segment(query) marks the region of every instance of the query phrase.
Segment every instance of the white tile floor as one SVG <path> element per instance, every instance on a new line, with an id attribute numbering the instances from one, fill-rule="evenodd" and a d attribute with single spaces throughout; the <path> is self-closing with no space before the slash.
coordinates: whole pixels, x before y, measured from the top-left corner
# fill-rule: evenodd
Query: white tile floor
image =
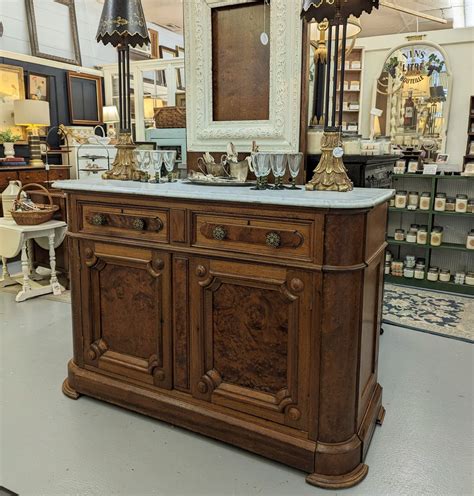
<path id="1" fill-rule="evenodd" d="M 339 492 L 325 491 L 305 484 L 303 473 L 215 441 L 86 397 L 73 401 L 63 396 L 60 389 L 71 353 L 70 305 L 39 299 L 15 305 L 13 295 L 0 292 L 0 484 L 24 496 L 35 495 L 93 495 L 162 496 L 181 495 L 258 496 L 337 495 L 428 495 L 457 496 L 473 494 L 473 365 L 474 347 L 466 343 L 389 326 L 381 339 L 380 381 L 384 388 L 384 403 L 387 413 L 383 427 L 377 428 L 367 459 L 370 468 L 368 478 L 355 488 Z"/>

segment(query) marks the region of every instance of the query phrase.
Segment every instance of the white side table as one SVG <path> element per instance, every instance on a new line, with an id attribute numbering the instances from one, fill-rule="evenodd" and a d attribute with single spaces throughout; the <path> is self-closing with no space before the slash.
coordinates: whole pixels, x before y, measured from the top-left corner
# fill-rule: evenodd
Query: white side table
<path id="1" fill-rule="evenodd" d="M 16 295 L 16 301 L 20 302 L 34 297 L 51 293 L 59 296 L 65 289 L 59 284 L 56 273 L 56 261 L 55 250 L 63 241 L 66 234 L 66 222 L 53 220 L 36 226 L 19 226 L 14 221 L 0 218 L 0 255 L 2 259 L 2 274 L 0 278 L 0 288 L 19 282 L 9 274 L 6 259 L 16 257 L 21 250 L 21 261 L 23 278 L 21 282 L 22 290 Z M 39 244 L 44 245 L 46 240 L 49 250 L 51 274 L 49 285 L 43 286 L 30 279 L 32 269 L 31 260 L 28 256 L 28 250 L 31 254 L 31 243 L 35 238 Z"/>

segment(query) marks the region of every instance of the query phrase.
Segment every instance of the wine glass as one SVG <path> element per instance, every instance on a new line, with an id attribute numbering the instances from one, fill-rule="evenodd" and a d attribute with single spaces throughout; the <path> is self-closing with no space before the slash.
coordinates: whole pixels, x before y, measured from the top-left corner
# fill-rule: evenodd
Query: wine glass
<path id="1" fill-rule="evenodd" d="M 146 150 L 143 150 L 142 153 L 141 169 L 145 174 L 143 181 L 147 182 L 150 178 L 150 171 L 152 160 L 150 151 Z"/>
<path id="2" fill-rule="evenodd" d="M 161 169 L 163 162 L 163 155 L 161 151 L 153 151 L 152 154 L 152 160 L 154 175 L 154 179 L 156 183 L 160 183 L 161 177 Z"/>
<path id="3" fill-rule="evenodd" d="M 257 152 L 252 154 L 252 162 L 254 169 L 255 176 L 257 177 L 257 182 L 256 187 L 251 189 L 258 190 L 262 190 L 267 189 L 266 179 L 270 172 L 270 157 L 268 153 L 264 152 Z"/>
<path id="4" fill-rule="evenodd" d="M 272 153 L 270 156 L 271 169 L 275 178 L 275 185 L 272 189 L 283 189 L 283 175 L 284 177 L 287 161 L 287 157 L 286 153 Z"/>
<path id="5" fill-rule="evenodd" d="M 288 162 L 289 170 L 291 178 L 291 189 L 301 189 L 296 186 L 296 179 L 299 173 L 301 166 L 303 158 L 303 153 L 288 153 Z"/>
<path id="6" fill-rule="evenodd" d="M 174 182 L 172 178 L 172 175 L 174 168 L 176 160 L 176 150 L 168 150 L 162 152 L 164 161 L 165 167 L 168 173 L 168 182 Z"/>

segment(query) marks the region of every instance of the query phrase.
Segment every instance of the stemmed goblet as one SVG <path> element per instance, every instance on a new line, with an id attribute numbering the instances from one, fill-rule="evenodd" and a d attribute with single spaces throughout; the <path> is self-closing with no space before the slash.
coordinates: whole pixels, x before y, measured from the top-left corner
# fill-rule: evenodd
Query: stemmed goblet
<path id="1" fill-rule="evenodd" d="M 271 189 L 279 190 L 284 189 L 283 184 L 283 177 L 285 173 L 287 161 L 287 157 L 286 153 L 274 153 L 270 155 L 271 168 L 275 179 L 275 186 Z"/>
<path id="2" fill-rule="evenodd" d="M 165 166 L 166 170 L 168 173 L 168 182 L 175 182 L 172 178 L 172 174 L 173 172 L 176 160 L 176 154 L 177 154 L 176 150 L 168 150 L 162 152 Z"/>
<path id="3" fill-rule="evenodd" d="M 153 151 L 152 154 L 153 154 L 152 158 L 154 174 L 154 179 L 156 183 L 160 183 L 161 175 L 161 169 L 163 162 L 163 153 L 160 151 Z"/>
<path id="4" fill-rule="evenodd" d="M 254 170 L 255 175 L 257 179 L 257 183 L 253 190 L 262 190 L 267 189 L 267 178 L 271 170 L 270 165 L 270 155 L 265 152 L 257 152 L 252 154 L 252 162 Z"/>
<path id="5" fill-rule="evenodd" d="M 299 152 L 297 153 L 288 153 L 288 162 L 289 170 L 291 178 L 291 189 L 301 189 L 296 186 L 296 179 L 299 173 L 301 166 L 303 158 L 303 154 Z"/>

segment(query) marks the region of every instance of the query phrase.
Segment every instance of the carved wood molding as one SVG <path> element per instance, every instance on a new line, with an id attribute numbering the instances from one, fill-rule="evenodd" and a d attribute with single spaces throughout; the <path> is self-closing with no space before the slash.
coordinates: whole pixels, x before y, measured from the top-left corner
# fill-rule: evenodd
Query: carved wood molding
<path id="1" fill-rule="evenodd" d="M 105 353 L 108 349 L 108 345 L 106 341 L 101 338 L 91 344 L 88 351 L 88 358 L 91 360 L 96 360 Z"/>
<path id="2" fill-rule="evenodd" d="M 184 3 L 186 57 L 185 64 L 187 87 L 187 107 L 194 117 L 188 121 L 187 136 L 188 151 L 225 151 L 227 142 L 231 140 L 240 150 L 248 149 L 249 143 L 254 139 L 266 150 L 298 151 L 299 147 L 299 113 L 293 110 L 300 107 L 302 39 L 302 23 L 300 19 L 300 3 L 284 0 L 272 0 L 270 6 L 270 119 L 262 121 L 214 121 L 212 99 L 212 23 L 211 14 L 212 8 L 245 3 L 241 0 L 195 0 Z M 245 26 L 241 34 L 245 35 Z"/>

